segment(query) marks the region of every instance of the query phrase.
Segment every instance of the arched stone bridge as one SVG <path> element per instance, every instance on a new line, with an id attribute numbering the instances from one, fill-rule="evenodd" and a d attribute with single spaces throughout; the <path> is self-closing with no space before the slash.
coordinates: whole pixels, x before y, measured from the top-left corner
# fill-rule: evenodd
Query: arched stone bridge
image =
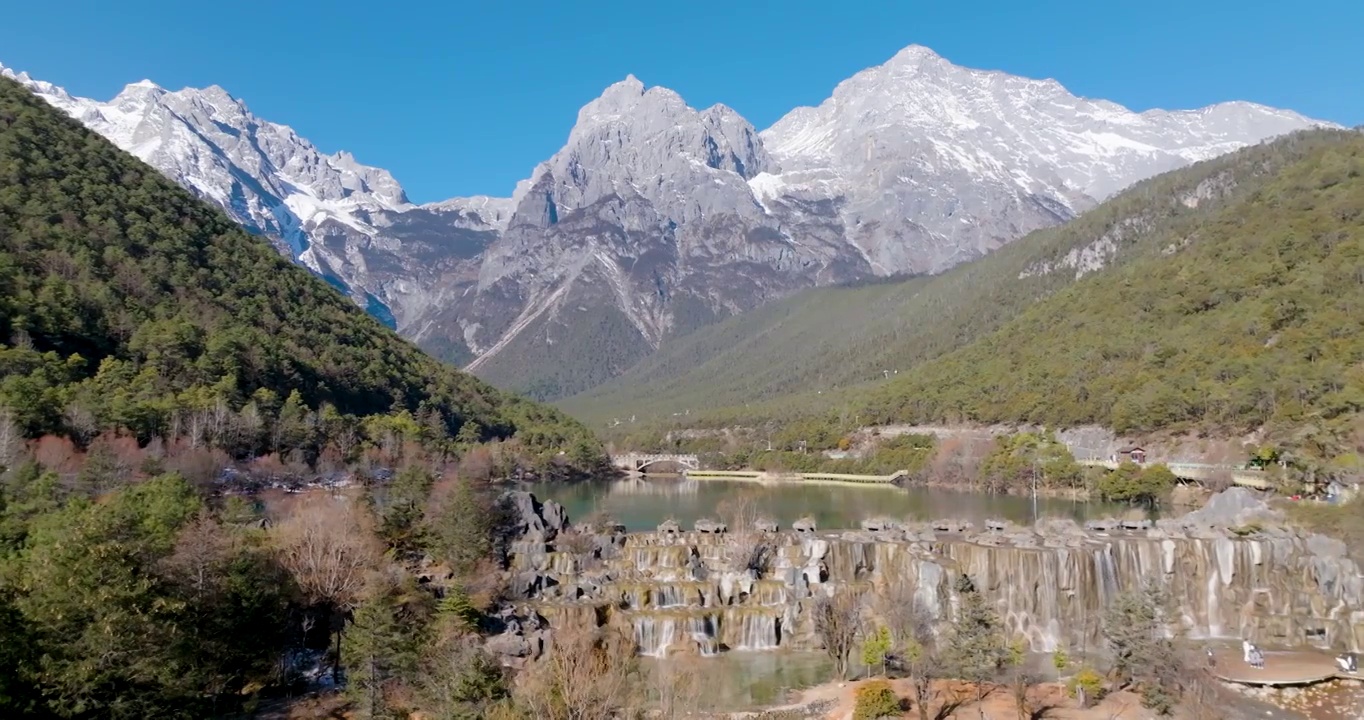
<path id="1" fill-rule="evenodd" d="M 696 455 L 627 453 L 619 455 L 612 455 L 611 460 L 613 465 L 624 470 L 635 472 L 644 472 L 646 468 L 657 464 L 666 463 L 674 464 L 685 470 L 698 470 L 700 466 L 700 460 Z"/>

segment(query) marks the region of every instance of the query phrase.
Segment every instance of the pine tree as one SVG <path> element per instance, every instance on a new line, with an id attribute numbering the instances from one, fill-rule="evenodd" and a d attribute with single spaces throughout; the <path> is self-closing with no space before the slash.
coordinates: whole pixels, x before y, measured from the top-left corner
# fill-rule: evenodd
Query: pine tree
<path id="1" fill-rule="evenodd" d="M 1009 652 L 1004 638 L 1002 624 L 998 615 L 988 604 L 969 577 L 964 574 L 957 579 L 956 588 L 960 603 L 959 611 L 944 650 L 944 661 L 958 678 L 974 684 L 978 703 L 984 700 L 991 690 L 990 683 L 1009 659 Z"/>
<path id="2" fill-rule="evenodd" d="M 485 485 L 466 478 L 457 478 L 431 518 L 429 531 L 431 551 L 459 574 L 468 573 L 479 562 L 497 554 L 496 531 L 502 521 L 502 508 Z"/>
<path id="3" fill-rule="evenodd" d="M 354 612 L 353 619 L 343 638 L 341 659 L 345 669 L 346 693 L 355 704 L 357 717 L 363 720 L 394 717 L 393 709 L 389 707 L 385 695 L 385 684 L 402 676 L 413 665 L 415 648 L 409 633 L 398 618 L 400 608 L 392 588 L 384 587 L 371 590 Z"/>

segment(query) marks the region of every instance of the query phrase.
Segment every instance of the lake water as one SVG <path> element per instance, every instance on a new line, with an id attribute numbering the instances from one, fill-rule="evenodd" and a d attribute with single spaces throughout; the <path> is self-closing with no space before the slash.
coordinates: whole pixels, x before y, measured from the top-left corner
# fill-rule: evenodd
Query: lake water
<path id="1" fill-rule="evenodd" d="M 905 489 L 887 485 L 829 485 L 790 483 L 765 484 L 745 481 L 687 479 L 679 477 L 604 481 L 573 484 L 536 484 L 527 486 L 540 500 L 554 499 L 565 507 L 572 522 L 601 510 L 631 531 L 652 530 L 671 517 L 687 529 L 699 518 L 716 516 L 716 508 L 727 498 L 751 493 L 761 510 L 787 528 L 796 520 L 807 515 L 815 518 L 820 529 L 856 528 L 863 519 L 882 516 L 903 520 L 964 519 L 980 524 L 987 519 L 1002 519 L 1029 525 L 1038 517 L 1069 517 L 1078 521 L 1117 516 L 1131 510 L 1128 506 L 1097 502 L 1079 502 L 1060 498 L 990 495 L 925 488 Z"/>

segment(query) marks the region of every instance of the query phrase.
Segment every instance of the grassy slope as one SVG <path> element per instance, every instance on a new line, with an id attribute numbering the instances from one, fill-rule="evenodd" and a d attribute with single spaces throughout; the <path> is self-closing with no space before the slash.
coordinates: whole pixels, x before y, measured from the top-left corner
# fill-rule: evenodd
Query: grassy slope
<path id="1" fill-rule="evenodd" d="M 1329 148 L 1355 142 L 1356 134 L 1321 132 L 1301 134 L 1141 182 L 1066 226 L 1034 233 L 988 256 L 935 277 L 848 288 L 812 290 L 700 330 L 664 345 L 656 354 L 615 382 L 561 402 L 560 406 L 593 424 L 632 414 L 644 419 L 665 418 L 689 410 L 694 424 L 699 410 L 704 422 L 742 422 L 826 409 L 834 402 L 852 412 L 874 409 L 889 419 L 896 411 L 860 396 L 878 394 L 884 386 L 903 387 L 913 369 L 999 330 L 1033 305 L 1073 285 L 1077 272 L 1067 269 L 1024 276 L 1025 271 L 1054 263 L 1102 238 L 1113 241 L 1116 251 L 1110 269 L 1156 255 L 1196 234 L 1201 226 L 1270 184 L 1281 169 Z M 898 383 L 885 384 L 883 370 L 900 371 Z"/>
<path id="2" fill-rule="evenodd" d="M 14 408 L 26 433 L 60 432 L 64 408 L 77 401 L 94 411 L 99 424 L 132 429 L 144 435 L 161 433 L 171 412 L 204 397 L 224 397 L 238 404 L 262 388 L 284 396 L 297 388 L 310 406 L 333 403 L 342 412 L 363 416 L 401 409 L 439 414 L 451 433 L 472 420 L 491 438 L 530 433 L 547 448 L 588 437 L 585 428 L 556 411 L 515 398 L 432 359 L 371 318 L 322 280 L 287 261 L 213 208 L 8 79 L 0 79 L 0 404 Z"/>

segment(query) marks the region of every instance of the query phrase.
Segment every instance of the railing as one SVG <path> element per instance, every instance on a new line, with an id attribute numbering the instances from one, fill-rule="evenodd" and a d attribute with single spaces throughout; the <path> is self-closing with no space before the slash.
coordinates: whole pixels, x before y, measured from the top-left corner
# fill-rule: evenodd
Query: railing
<path id="1" fill-rule="evenodd" d="M 805 473 L 774 473 L 766 471 L 750 470 L 733 471 L 701 470 L 693 471 L 689 470 L 685 474 L 688 478 L 701 479 L 737 479 L 760 480 L 775 482 L 791 482 L 796 483 L 804 481 L 819 482 L 823 481 L 886 485 L 892 484 L 898 479 L 908 475 L 908 471 L 902 470 L 889 475 L 871 475 L 817 472 Z"/>

